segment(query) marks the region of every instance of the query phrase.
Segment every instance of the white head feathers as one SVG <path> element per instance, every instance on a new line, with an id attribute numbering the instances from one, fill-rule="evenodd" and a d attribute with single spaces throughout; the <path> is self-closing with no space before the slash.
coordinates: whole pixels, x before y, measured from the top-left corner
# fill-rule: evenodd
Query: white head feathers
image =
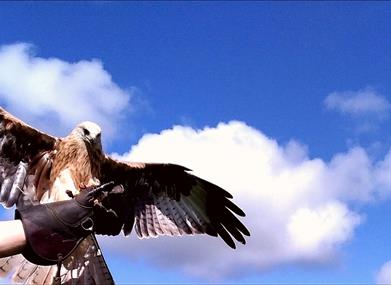
<path id="1" fill-rule="evenodd" d="M 86 141 L 90 142 L 90 143 L 100 141 L 101 134 L 101 130 L 100 126 L 94 123 L 89 121 L 85 121 L 76 126 L 76 128 L 71 132 Z"/>

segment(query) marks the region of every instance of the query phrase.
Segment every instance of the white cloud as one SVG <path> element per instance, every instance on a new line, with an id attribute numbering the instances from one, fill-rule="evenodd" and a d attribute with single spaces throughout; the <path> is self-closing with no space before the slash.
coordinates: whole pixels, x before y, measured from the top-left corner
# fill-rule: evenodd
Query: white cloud
<path id="1" fill-rule="evenodd" d="M 387 199 L 391 198 L 391 179 L 390 175 L 391 171 L 391 150 L 390 150 L 382 161 L 378 162 L 375 169 L 374 170 L 374 178 L 376 183 L 377 189 L 376 193 L 378 197 L 383 199 Z"/>
<path id="2" fill-rule="evenodd" d="M 391 106 L 390 102 L 383 96 L 377 93 L 374 89 L 370 88 L 366 88 L 356 91 L 352 91 L 334 92 L 328 95 L 324 101 L 326 108 L 330 110 L 335 110 L 340 112 L 344 114 L 348 114 L 357 116 L 360 115 L 374 115 L 380 118 L 387 116 L 390 110 Z"/>
<path id="3" fill-rule="evenodd" d="M 377 284 L 391 284 L 391 261 L 389 261 L 382 265 L 382 266 L 377 274 L 376 279 Z"/>
<path id="4" fill-rule="evenodd" d="M 329 162 L 317 158 L 309 159 L 306 147 L 293 140 L 283 147 L 259 131 L 241 122 L 234 121 L 226 124 L 221 122 L 217 127 L 195 130 L 189 127 L 177 126 L 157 134 L 147 134 L 121 158 L 134 161 L 169 162 L 184 165 L 194 170 L 196 174 L 217 184 L 230 191 L 234 196 L 234 201 L 248 213 L 244 221 L 252 233 L 247 245 L 241 246 L 235 251 L 228 248 L 222 241 L 208 237 L 162 238 L 138 241 L 133 234 L 132 238 L 103 239 L 104 247 L 129 256 L 130 260 L 140 260 L 171 269 L 178 269 L 194 275 L 213 280 L 236 274 L 244 274 L 248 271 L 262 271 L 281 264 L 292 263 L 321 264 L 334 262 L 338 257 L 338 249 L 354 236 L 354 231 L 364 218 L 349 207 L 352 202 L 365 203 L 390 192 L 391 182 L 385 174 L 391 167 L 391 152 L 383 161 L 376 163 L 369 158 L 367 153 L 362 147 L 354 147 L 345 153 L 336 154 Z"/>
<path id="5" fill-rule="evenodd" d="M 125 110 L 129 109 L 129 103 L 133 90 L 123 90 L 113 82 L 111 76 L 103 67 L 102 63 L 98 60 L 83 60 L 73 63 L 56 58 L 41 58 L 36 56 L 32 45 L 24 43 L 0 46 L 0 102 L 6 105 L 7 109 L 36 127 L 62 135 L 66 134 L 78 123 L 85 120 L 91 120 L 100 124 L 105 132 L 105 137 L 113 135 L 116 129 L 116 124 Z"/>

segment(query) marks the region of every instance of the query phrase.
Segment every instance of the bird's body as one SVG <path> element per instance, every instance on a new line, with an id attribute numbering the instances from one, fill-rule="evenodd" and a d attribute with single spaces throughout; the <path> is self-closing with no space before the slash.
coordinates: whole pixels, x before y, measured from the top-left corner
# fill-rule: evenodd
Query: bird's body
<path id="1" fill-rule="evenodd" d="M 101 142 L 101 130 L 99 126 L 91 122 L 80 123 L 66 138 L 56 138 L 34 129 L 0 108 L 0 203 L 7 207 L 14 206 L 22 189 L 24 199 L 36 203 L 45 203 L 69 199 L 68 190 L 75 194 L 85 187 L 94 186 L 111 181 L 124 188 L 124 192 L 113 198 L 103 197 L 100 202 L 107 208 L 112 209 L 118 214 L 119 223 L 113 226 L 107 221 L 107 227 L 114 226 L 113 232 L 118 233 L 122 230 L 126 236 L 130 233 L 133 227 L 140 238 L 155 237 L 160 235 L 207 234 L 221 237 L 230 247 L 235 248 L 234 238 L 240 242 L 245 243 L 244 235 L 249 235 L 248 229 L 233 214 L 244 216 L 244 212 L 231 201 L 232 196 L 222 188 L 191 174 L 187 168 L 171 164 L 135 163 L 115 161 L 103 153 Z M 63 264 L 63 282 L 70 284 L 111 284 L 113 281 L 94 237 L 90 235 Z M 52 268 L 33 265 L 24 260 L 20 265 L 15 265 L 15 259 L 21 260 L 21 256 L 0 260 L 0 274 L 14 271 L 14 281 L 21 281 L 30 284 L 43 284 L 45 279 L 49 285 L 55 272 Z"/>
<path id="2" fill-rule="evenodd" d="M 28 195 L 26 198 L 45 203 L 70 199 L 67 191 L 77 194 L 80 190 L 80 186 L 87 187 L 99 185 L 100 166 L 98 157 L 103 156 L 100 140 L 100 127 L 90 122 L 84 122 L 76 127 L 68 136 L 57 140 L 50 145 L 51 149 L 42 151 L 31 157 L 25 180 L 24 189 Z M 113 280 L 107 267 L 94 237 L 88 237 L 79 246 L 68 259 L 64 261 L 62 268 L 62 282 L 69 284 L 112 284 Z M 13 271 L 13 281 L 17 283 L 36 284 L 51 284 L 56 271 L 56 266 L 37 266 L 24 259 L 21 255 L 0 259 L 0 276 Z M 9 114 L 3 113 L 8 116 L 3 121 L 3 129 L 11 128 L 6 122 L 13 118 Z M 3 155 L 7 142 L 7 135 L 2 140 L 1 151 Z M 91 130 L 88 136 L 84 133 L 87 128 Z M 14 121 L 17 125 L 18 121 L 15 117 Z M 91 154 L 95 157 L 91 160 Z"/>
<path id="3" fill-rule="evenodd" d="M 49 191 L 42 191 L 48 194 L 49 201 L 54 201 L 63 200 L 67 198 L 65 190 L 70 190 L 76 195 L 82 184 L 86 187 L 92 186 L 96 186 L 100 184 L 100 166 L 99 161 L 104 157 L 100 140 L 100 127 L 90 122 L 86 122 L 79 125 L 72 131 L 70 135 L 58 141 L 53 151 L 50 153 L 52 164 L 49 177 Z M 88 137 L 84 132 L 88 130 L 87 127 L 92 130 L 96 130 L 93 137 L 89 140 L 93 131 L 89 131 Z"/>

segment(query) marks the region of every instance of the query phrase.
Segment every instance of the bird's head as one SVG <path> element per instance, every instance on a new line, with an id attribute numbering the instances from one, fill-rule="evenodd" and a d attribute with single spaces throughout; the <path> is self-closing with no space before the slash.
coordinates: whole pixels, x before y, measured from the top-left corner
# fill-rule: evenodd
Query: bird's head
<path id="1" fill-rule="evenodd" d="M 97 146 L 97 145 L 101 147 L 101 128 L 96 124 L 92 122 L 88 121 L 84 122 L 83 122 L 76 126 L 76 128 L 71 132 L 75 135 L 80 138 L 87 143 Z"/>

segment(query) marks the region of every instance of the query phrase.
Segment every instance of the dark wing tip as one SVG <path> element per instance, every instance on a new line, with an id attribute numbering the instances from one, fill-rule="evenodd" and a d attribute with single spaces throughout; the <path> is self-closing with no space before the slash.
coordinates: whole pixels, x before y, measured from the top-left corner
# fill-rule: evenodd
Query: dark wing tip
<path id="1" fill-rule="evenodd" d="M 211 192 L 217 195 L 221 195 L 224 197 L 231 199 L 233 198 L 232 194 L 227 191 L 219 186 L 216 185 L 208 181 L 196 176 L 192 175 L 193 177 L 197 182 L 200 186 L 202 188 L 209 192 Z"/>
<path id="2" fill-rule="evenodd" d="M 219 235 L 225 242 L 225 243 L 233 249 L 236 249 L 236 247 L 235 243 L 229 233 L 220 225 L 217 230 Z"/>
<path id="3" fill-rule="evenodd" d="M 211 223 L 211 225 L 215 230 L 220 238 L 221 237 L 228 246 L 234 249 L 236 249 L 235 240 L 245 245 L 246 243 L 244 236 L 250 236 L 248 229 L 244 226 L 236 216 L 245 217 L 244 211 L 231 201 L 233 197 L 231 194 L 222 188 L 201 178 L 192 175 L 196 181 L 196 185 L 192 189 L 191 195 L 195 196 L 199 203 L 205 203 L 206 213 Z M 200 196 L 204 198 L 199 199 Z M 211 233 L 205 232 L 209 234 Z"/>
<path id="4" fill-rule="evenodd" d="M 244 235 L 248 236 L 252 236 L 251 235 L 248 229 L 244 226 L 244 227 L 241 231 Z"/>
<path id="5" fill-rule="evenodd" d="M 231 210 L 238 215 L 242 217 L 245 217 L 246 216 L 243 210 L 241 209 L 235 204 L 231 201 L 227 199 L 225 199 L 224 202 L 225 202 L 225 206 Z"/>

